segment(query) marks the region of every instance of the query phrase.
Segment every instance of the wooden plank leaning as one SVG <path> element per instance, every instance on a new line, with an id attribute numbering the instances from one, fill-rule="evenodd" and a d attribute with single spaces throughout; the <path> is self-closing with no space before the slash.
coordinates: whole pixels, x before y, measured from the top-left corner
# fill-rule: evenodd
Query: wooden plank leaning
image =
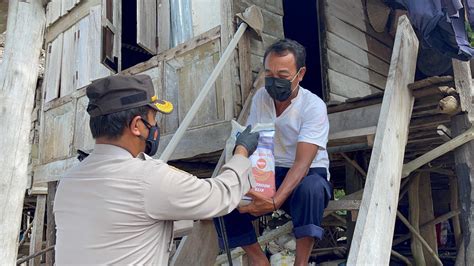
<path id="1" fill-rule="evenodd" d="M 406 16 L 401 16 L 398 22 L 398 27 L 393 50 L 388 78 L 377 127 L 373 149 L 362 200 L 348 259 L 348 265 L 355 265 L 378 264 L 385 265 L 389 263 L 397 208 L 404 153 L 408 134 L 408 128 L 413 107 L 414 99 L 407 85 L 413 82 L 414 78 L 418 48 L 418 40 Z"/>
<path id="2" fill-rule="evenodd" d="M 28 139 L 30 134 L 31 124 L 31 118 L 38 75 L 38 67 L 46 20 L 45 9 L 42 1 L 28 1 L 10 0 L 9 5 L 6 41 L 3 60 L 0 66 L 0 124 L 5 126 L 0 127 L 0 147 L 3 154 L 0 158 L 0 167 L 1 171 L 0 180 L 0 226 L 1 230 L 0 237 L 0 265 L 14 265 L 16 261 L 17 249 L 24 198 L 27 182 L 27 170 L 30 147 Z"/>

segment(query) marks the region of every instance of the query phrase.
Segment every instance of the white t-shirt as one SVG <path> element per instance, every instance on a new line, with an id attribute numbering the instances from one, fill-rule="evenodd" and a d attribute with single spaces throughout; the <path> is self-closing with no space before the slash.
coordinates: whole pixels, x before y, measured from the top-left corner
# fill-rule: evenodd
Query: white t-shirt
<path id="1" fill-rule="evenodd" d="M 318 146 L 318 152 L 310 167 L 320 167 L 329 168 L 329 160 L 326 146 L 328 141 L 329 127 L 329 123 L 326 104 L 316 95 L 300 86 L 297 96 L 291 102 L 291 103 L 279 117 L 276 117 L 276 112 L 273 100 L 267 92 L 264 87 L 259 89 L 253 97 L 249 116 L 247 120 L 247 125 L 253 125 L 257 123 L 275 123 L 274 152 L 276 162 L 276 166 L 290 168 L 292 167 L 296 156 L 296 148 L 298 142 L 304 142 L 314 144 Z"/>

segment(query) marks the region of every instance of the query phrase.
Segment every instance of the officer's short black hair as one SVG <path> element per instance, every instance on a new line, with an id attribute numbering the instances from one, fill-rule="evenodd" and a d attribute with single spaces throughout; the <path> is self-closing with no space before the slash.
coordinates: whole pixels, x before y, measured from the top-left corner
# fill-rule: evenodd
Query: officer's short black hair
<path id="1" fill-rule="evenodd" d="M 280 56 L 284 56 L 291 52 L 294 56 L 296 61 L 296 65 L 297 69 L 305 66 L 306 54 L 305 48 L 302 45 L 295 41 L 290 39 L 281 39 L 269 46 L 266 50 L 264 55 L 263 62 L 265 65 L 265 59 L 270 53 L 274 53 Z"/>
<path id="2" fill-rule="evenodd" d="M 148 112 L 152 110 L 149 106 L 145 106 L 138 107 L 105 115 L 102 115 L 90 118 L 90 128 L 92 135 L 94 139 L 101 137 L 105 137 L 109 139 L 116 139 L 122 136 L 123 132 L 125 128 L 129 127 L 130 123 L 135 116 L 140 116 L 146 120 Z"/>

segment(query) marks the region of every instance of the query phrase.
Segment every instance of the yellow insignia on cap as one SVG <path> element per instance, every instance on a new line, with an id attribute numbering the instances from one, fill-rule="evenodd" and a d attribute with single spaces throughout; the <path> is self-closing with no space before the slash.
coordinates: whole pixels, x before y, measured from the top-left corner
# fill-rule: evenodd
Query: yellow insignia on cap
<path id="1" fill-rule="evenodd" d="M 167 114 L 171 113 L 172 112 L 174 108 L 172 103 L 168 101 L 161 100 L 157 100 L 154 104 L 160 112 Z"/>

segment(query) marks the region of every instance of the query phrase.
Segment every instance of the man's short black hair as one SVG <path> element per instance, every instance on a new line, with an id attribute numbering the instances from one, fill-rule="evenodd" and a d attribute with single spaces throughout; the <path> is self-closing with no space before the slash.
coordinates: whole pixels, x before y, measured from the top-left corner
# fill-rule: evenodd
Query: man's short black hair
<path id="1" fill-rule="evenodd" d="M 265 60 L 268 54 L 272 53 L 272 52 L 280 56 L 284 56 L 291 52 L 294 55 L 297 69 L 305 66 L 306 54 L 305 48 L 302 45 L 295 41 L 290 39 L 280 39 L 267 48 L 264 55 L 263 62 L 265 65 Z"/>
<path id="2" fill-rule="evenodd" d="M 125 128 L 129 127 L 131 121 L 134 117 L 139 116 L 146 119 L 149 111 L 151 111 L 151 108 L 147 106 L 142 106 L 134 108 L 105 115 L 98 116 L 90 118 L 90 127 L 92 135 L 94 139 L 101 137 L 105 137 L 109 139 L 116 139 L 122 136 L 123 132 Z"/>

